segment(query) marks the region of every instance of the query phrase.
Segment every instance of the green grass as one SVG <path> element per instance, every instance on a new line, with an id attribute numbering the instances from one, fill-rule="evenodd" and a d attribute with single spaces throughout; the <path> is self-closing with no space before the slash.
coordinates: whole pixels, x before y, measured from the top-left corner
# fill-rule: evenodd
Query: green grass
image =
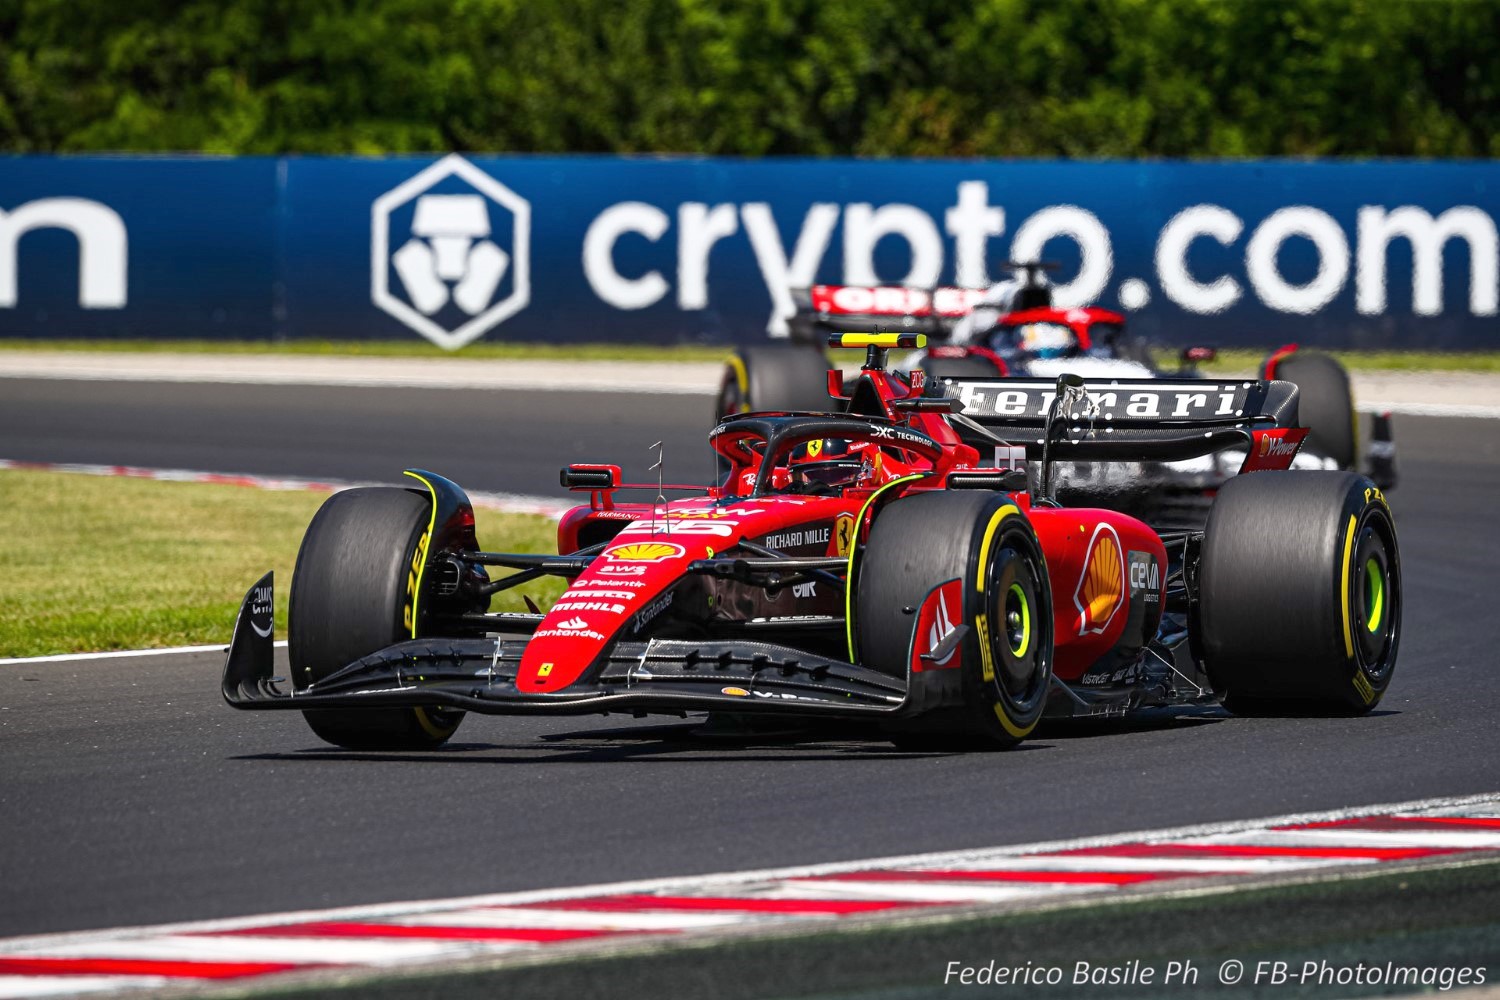
<path id="1" fill-rule="evenodd" d="M 267 569 L 275 569 L 278 588 L 277 629 L 285 637 L 287 593 L 303 530 L 326 496 L 314 493 L 262 491 L 243 487 L 95 477 L 77 474 L 0 470 L 0 530 L 7 542 L 0 552 L 0 657 L 227 642 L 240 600 L 250 585 Z M 492 550 L 555 552 L 555 523 L 541 516 L 500 514 L 479 509 L 477 530 L 481 543 Z M 561 581 L 547 580 L 496 597 L 492 610 L 523 610 L 522 591 L 544 606 L 561 591 Z"/>
<path id="2" fill-rule="evenodd" d="M 0 350 L 41 350 L 137 353 L 195 353 L 216 354 L 378 357 L 423 357 L 480 360 L 555 360 L 673 362 L 721 362 L 730 351 L 730 346 L 689 345 L 669 346 L 627 344 L 477 343 L 449 353 L 418 339 L 358 342 L 308 341 L 256 342 L 252 341 L 70 340 L 0 339 Z M 1500 351 L 1331 351 L 1351 370 L 1500 372 Z M 1201 367 L 1210 374 L 1256 371 L 1270 349 L 1228 349 L 1220 351 L 1217 361 Z M 1162 351 L 1160 361 L 1171 362 L 1171 351 Z"/>
<path id="3" fill-rule="evenodd" d="M 216 354 L 381 357 L 423 357 L 473 360 L 580 360 L 685 362 L 722 361 L 731 349 L 727 346 L 692 345 L 668 346 L 629 344 L 477 343 L 449 352 L 416 338 L 402 340 L 345 342 L 323 341 L 92 340 L 33 340 L 0 338 L 0 351 L 13 350 L 78 351 L 128 353 L 193 353 Z"/>
<path id="4" fill-rule="evenodd" d="M 1500 352 L 1488 351 L 1462 352 L 1412 351 L 1336 351 L 1328 351 L 1351 371 L 1454 371 L 1488 373 L 1500 372 Z M 1244 372 L 1258 371 L 1269 350 L 1230 349 L 1220 351 L 1215 361 L 1202 367 L 1207 373 Z M 1161 360 L 1167 360 L 1165 353 Z"/>

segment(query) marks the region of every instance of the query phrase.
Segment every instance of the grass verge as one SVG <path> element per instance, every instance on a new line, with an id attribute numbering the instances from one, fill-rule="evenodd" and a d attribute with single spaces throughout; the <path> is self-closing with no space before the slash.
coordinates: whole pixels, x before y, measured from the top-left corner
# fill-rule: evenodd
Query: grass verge
<path id="1" fill-rule="evenodd" d="M 194 353 L 236 355 L 271 355 L 375 357 L 419 357 L 468 360 L 646 361 L 663 362 L 722 362 L 731 349 L 727 346 L 692 345 L 670 346 L 627 344 L 477 343 L 449 352 L 416 338 L 409 340 L 347 342 L 321 341 L 257 341 L 45 340 L 0 339 L 0 351 L 34 350 L 127 353 Z"/>
<path id="2" fill-rule="evenodd" d="M 0 529 L 7 541 L 0 553 L 0 658 L 227 642 L 243 592 L 267 569 L 275 569 L 278 585 L 277 629 L 285 637 L 287 595 L 302 534 L 325 494 L 263 491 L 234 486 L 91 477 L 77 474 L 0 470 Z M 477 531 L 484 545 L 516 551 L 555 552 L 555 523 L 544 517 L 479 511 Z M 561 581 L 545 580 L 521 589 L 544 606 L 561 591 Z M 493 610 L 525 610 L 518 591 L 497 596 Z"/>
<path id="3" fill-rule="evenodd" d="M 1326 352 L 1338 359 L 1350 371 L 1453 371 L 1469 373 L 1500 373 L 1500 352 L 1372 351 L 1345 351 L 1335 350 Z M 1219 351 L 1216 361 L 1201 367 L 1209 373 L 1243 372 L 1258 371 L 1269 350 L 1228 349 Z M 1163 351 L 1163 361 L 1168 356 Z"/>
<path id="4" fill-rule="evenodd" d="M 653 362 L 720 362 L 729 354 L 730 346 L 693 345 L 665 346 L 625 344 L 478 343 L 447 353 L 422 340 L 404 340 L 357 342 L 307 341 L 262 342 L 189 340 L 183 341 L 123 340 L 29 340 L 0 338 L 0 350 L 39 350 L 138 353 L 182 353 L 375 357 L 419 357 L 482 360 L 634 361 Z M 1454 352 L 1424 351 L 1330 351 L 1352 371 L 1433 371 L 1500 372 L 1500 351 Z M 1222 349 L 1216 361 L 1202 367 L 1211 374 L 1256 371 L 1270 349 Z M 1172 351 L 1162 350 L 1160 361 L 1171 364 Z"/>

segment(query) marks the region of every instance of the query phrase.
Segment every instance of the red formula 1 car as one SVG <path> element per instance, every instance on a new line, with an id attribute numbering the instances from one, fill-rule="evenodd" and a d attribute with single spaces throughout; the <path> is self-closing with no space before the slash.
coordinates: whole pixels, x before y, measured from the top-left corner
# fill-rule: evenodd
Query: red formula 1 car
<path id="1" fill-rule="evenodd" d="M 682 713 L 692 711 L 872 721 L 899 744 L 1006 748 L 1025 738 L 1044 716 L 1116 715 L 1143 707 L 1220 701 L 1233 712 L 1368 712 L 1391 683 L 1403 601 L 1395 527 L 1380 489 L 1352 472 L 1284 473 L 1306 432 L 1296 426 L 1297 387 L 1285 382 L 1162 380 L 1085 384 L 1081 378 L 932 380 L 885 370 L 887 349 L 920 346 L 917 335 L 843 335 L 837 342 L 869 351 L 857 379 L 829 376 L 842 413 L 750 413 L 722 420 L 709 439 L 729 468 L 723 481 L 675 502 L 623 503 L 617 467 L 569 465 L 561 480 L 591 498 L 561 519 L 558 556 L 483 551 L 460 487 L 428 472 L 412 472 L 413 488 L 356 489 L 333 495 L 316 515 L 302 543 L 290 596 L 290 677 L 273 677 L 270 574 L 250 588 L 239 614 L 223 677 L 223 697 L 237 709 L 300 709 L 320 738 L 348 748 L 423 748 L 443 743 L 468 711 L 493 714 Z M 1220 489 L 1205 530 L 1169 532 L 1109 509 L 1062 507 L 1049 494 L 1053 461 L 1169 459 L 1237 446 L 1246 449 L 1245 472 Z M 544 614 L 489 614 L 490 595 L 545 574 L 566 577 L 568 589 Z M 1028 492 L 1025 465 L 1040 464 L 1039 489 Z M 513 570 L 492 581 L 487 567 Z"/>

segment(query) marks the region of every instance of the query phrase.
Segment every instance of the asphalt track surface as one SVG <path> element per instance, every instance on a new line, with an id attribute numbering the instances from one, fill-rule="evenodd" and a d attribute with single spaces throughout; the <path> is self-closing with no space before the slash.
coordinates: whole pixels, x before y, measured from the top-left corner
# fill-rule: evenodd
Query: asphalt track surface
<path id="1" fill-rule="evenodd" d="M 219 698 L 217 654 L 0 666 L 0 936 L 583 884 L 979 847 L 1500 789 L 1496 604 L 1500 557 L 1494 498 L 1500 494 L 1500 421 L 1398 417 L 1404 483 L 1394 494 L 1407 596 L 1400 667 L 1377 713 L 1360 719 L 1235 719 L 1215 710 L 1156 714 L 1130 723 L 1051 725 L 1012 754 L 911 755 L 848 731 L 804 740 L 707 736 L 679 720 L 469 718 L 448 750 L 416 754 L 350 754 L 319 744 L 295 713 L 232 713 Z M 130 464 L 318 478 L 393 479 L 408 463 L 438 471 L 476 489 L 558 494 L 556 469 L 566 461 L 624 458 L 628 473 L 644 476 L 647 444 L 665 440 L 668 479 L 705 479 L 708 398 L 568 393 L 331 389 L 9 381 L 0 395 L 0 458 Z"/>

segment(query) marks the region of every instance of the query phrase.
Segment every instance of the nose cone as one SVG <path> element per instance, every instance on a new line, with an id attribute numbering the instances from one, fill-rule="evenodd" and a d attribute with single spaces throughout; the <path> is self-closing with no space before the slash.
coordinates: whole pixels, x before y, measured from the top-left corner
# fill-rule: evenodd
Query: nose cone
<path id="1" fill-rule="evenodd" d="M 674 534 L 670 540 L 663 534 L 656 537 L 618 542 L 602 553 L 550 609 L 524 652 L 515 683 L 523 693 L 545 693 L 562 691 L 578 681 L 614 640 L 628 637 L 632 619 L 681 578 L 684 569 L 692 560 L 705 558 L 724 546 L 717 539 Z"/>

